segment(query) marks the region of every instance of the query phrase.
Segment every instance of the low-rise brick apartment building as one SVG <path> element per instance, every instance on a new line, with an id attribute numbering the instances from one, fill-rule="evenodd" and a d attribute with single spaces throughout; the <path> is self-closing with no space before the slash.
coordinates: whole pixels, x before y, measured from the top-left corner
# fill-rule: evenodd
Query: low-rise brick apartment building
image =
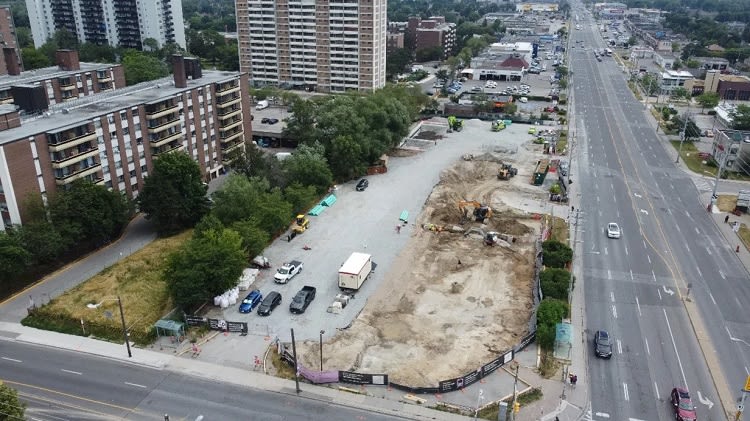
<path id="1" fill-rule="evenodd" d="M 10 6 L 0 5 L 0 47 L 3 51 L 0 51 L 0 76 L 8 73 L 5 56 L 10 55 L 12 60 L 17 63 L 20 63 L 20 57 L 14 23 Z"/>
<path id="2" fill-rule="evenodd" d="M 244 147 L 252 138 L 249 96 L 240 94 L 249 90 L 248 75 L 243 73 L 214 71 L 202 72 L 199 61 L 175 56 L 173 60 L 175 77 L 157 80 L 52 106 L 39 115 L 24 115 L 16 105 L 0 105 L 0 230 L 24 221 L 24 201 L 31 195 L 46 197 L 80 179 L 103 185 L 131 198 L 136 197 L 159 155 L 183 150 L 197 161 L 207 181 L 223 172 L 228 152 Z"/>
<path id="3" fill-rule="evenodd" d="M 60 50 L 56 52 L 56 66 L 29 71 L 22 71 L 16 57 L 12 55 L 9 49 L 3 49 L 9 74 L 0 76 L 0 104 L 15 104 L 21 106 L 21 102 L 36 101 L 38 111 L 47 107 L 45 106 L 73 100 L 86 96 L 102 92 L 107 92 L 122 88 L 126 86 L 124 71 L 120 64 L 80 63 L 77 51 L 69 50 Z M 33 112 L 24 106 L 27 111 Z"/>
<path id="4" fill-rule="evenodd" d="M 410 17 L 406 29 L 406 37 L 413 39 L 415 51 L 439 46 L 443 48 L 443 57 L 446 58 L 453 54 L 456 44 L 456 25 L 453 23 L 447 23 L 444 16 L 434 16 L 424 20 L 418 17 Z"/>

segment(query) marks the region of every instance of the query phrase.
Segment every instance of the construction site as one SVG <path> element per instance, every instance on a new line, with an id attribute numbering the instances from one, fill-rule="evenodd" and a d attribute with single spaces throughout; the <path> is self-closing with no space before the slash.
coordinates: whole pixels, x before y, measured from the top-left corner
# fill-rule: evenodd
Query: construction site
<path id="1" fill-rule="evenodd" d="M 354 321 L 324 345 L 323 363 L 327 367 L 373 374 L 386 373 L 392 382 L 415 387 L 435 386 L 439 381 L 462 375 L 497 357 L 512 347 L 529 332 L 533 305 L 535 245 L 542 229 L 538 211 L 552 206 L 544 186 L 534 185 L 534 174 L 543 155 L 543 147 L 532 142 L 531 136 L 513 136 L 505 130 L 508 139 L 500 144 L 486 146 L 479 153 L 456 156 L 455 164 L 443 171 L 416 220 L 409 242 L 391 267 L 385 269 L 383 281 Z M 313 367 L 319 364 L 320 352 L 317 342 L 298 344 L 298 354 L 304 366 Z M 454 132 L 446 137 L 460 139 L 461 133 Z"/>

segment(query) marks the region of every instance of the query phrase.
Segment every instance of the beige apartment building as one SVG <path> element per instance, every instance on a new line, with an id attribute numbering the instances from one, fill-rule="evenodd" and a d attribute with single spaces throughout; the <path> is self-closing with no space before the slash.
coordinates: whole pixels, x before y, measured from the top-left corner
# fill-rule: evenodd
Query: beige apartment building
<path id="1" fill-rule="evenodd" d="M 276 86 L 301 88 L 322 92 L 371 91 L 385 86 L 387 10 L 387 0 L 343 0 L 339 1 L 317 0 L 236 0 L 236 9 L 240 63 L 240 70 L 249 74 L 251 83 L 255 86 Z"/>
<path id="2" fill-rule="evenodd" d="M 134 199 L 142 187 L 144 179 L 153 168 L 153 162 L 159 155 L 183 150 L 197 161 L 207 181 L 223 173 L 229 151 L 242 148 L 252 139 L 249 96 L 240 94 L 249 90 L 247 74 L 217 71 L 202 72 L 199 61 L 178 56 L 173 59 L 174 77 L 138 84 L 109 93 L 103 93 L 51 106 L 41 115 L 24 117 L 17 105 L 0 105 L 0 230 L 23 222 L 25 200 L 30 194 L 45 197 L 79 179 L 103 185 Z"/>

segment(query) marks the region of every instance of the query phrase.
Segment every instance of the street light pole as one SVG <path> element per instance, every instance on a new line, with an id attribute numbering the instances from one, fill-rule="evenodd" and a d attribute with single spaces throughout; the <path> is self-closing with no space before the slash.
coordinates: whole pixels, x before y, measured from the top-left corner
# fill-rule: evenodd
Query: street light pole
<path id="1" fill-rule="evenodd" d="M 117 296 L 117 298 L 121 319 L 124 339 L 126 346 L 129 358 L 132 358 L 132 354 L 129 341 L 124 314 L 123 308 L 120 296 Z"/>
<path id="2" fill-rule="evenodd" d="M 719 179 L 722 172 L 726 163 L 727 155 L 728 157 L 728 152 L 724 146 L 719 143 L 716 148 L 720 150 L 724 153 L 720 162 L 719 168 L 716 174 L 713 190 L 709 205 L 709 209 L 712 211 L 717 199 L 717 192 Z M 721 133 L 720 136 L 725 136 L 725 134 Z"/>
<path id="3" fill-rule="evenodd" d="M 679 163 L 681 153 L 684 141 L 685 141 L 686 137 L 686 131 L 689 119 L 689 113 L 690 107 L 688 104 L 688 111 L 685 113 L 684 118 L 684 122 L 682 131 L 680 135 L 680 145 L 678 151 L 677 157 L 675 163 Z"/>
<path id="4" fill-rule="evenodd" d="M 323 335 L 325 332 L 324 330 L 320 330 L 320 343 L 319 341 L 320 347 L 320 370 L 322 373 L 323 369 L 323 345 L 322 338 L 323 340 Z"/>

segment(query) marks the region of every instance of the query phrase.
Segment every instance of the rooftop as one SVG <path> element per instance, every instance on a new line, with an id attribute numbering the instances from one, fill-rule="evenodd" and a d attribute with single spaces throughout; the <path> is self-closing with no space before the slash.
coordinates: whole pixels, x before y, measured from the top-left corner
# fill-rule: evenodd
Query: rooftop
<path id="1" fill-rule="evenodd" d="M 682 70 L 667 70 L 662 73 L 662 77 L 665 78 L 693 78 L 693 76 L 690 72 Z"/>
<path id="2" fill-rule="evenodd" d="M 119 65 L 120 64 L 100 63 L 94 63 L 80 62 L 80 70 L 68 70 L 70 71 L 61 70 L 58 66 L 54 66 L 33 70 L 25 71 L 18 75 L 0 75 L 0 88 L 23 84 L 31 84 L 38 81 L 82 73 L 100 70 L 105 70 Z"/>
<path id="3" fill-rule="evenodd" d="M 78 124 L 84 121 L 89 121 L 93 118 L 126 109 L 143 104 L 155 103 L 201 86 L 224 82 L 238 77 L 239 72 L 209 71 L 204 71 L 201 78 L 193 80 L 187 80 L 187 88 L 178 88 L 174 86 L 172 76 L 123 88 L 116 91 L 100 93 L 75 100 L 53 105 L 43 115 L 23 116 L 21 126 L 3 132 L 0 145 L 48 131 Z"/>

